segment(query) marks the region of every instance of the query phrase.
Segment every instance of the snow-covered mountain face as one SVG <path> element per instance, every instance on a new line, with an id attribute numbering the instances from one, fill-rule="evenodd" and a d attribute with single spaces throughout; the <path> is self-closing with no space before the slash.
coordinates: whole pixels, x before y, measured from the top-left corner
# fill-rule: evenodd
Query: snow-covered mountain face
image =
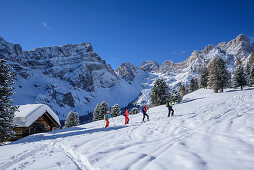
<path id="1" fill-rule="evenodd" d="M 141 105 L 145 103 L 150 103 L 150 95 L 153 84 L 158 77 L 162 78 L 167 82 L 171 89 L 178 88 L 181 83 L 188 85 L 192 77 L 198 77 L 201 66 L 206 66 L 216 57 L 220 57 L 225 60 L 230 71 L 234 72 L 234 65 L 237 59 L 241 59 L 242 63 L 246 64 L 254 49 L 254 45 L 246 36 L 241 34 L 231 41 L 219 43 L 217 46 L 209 45 L 203 50 L 199 51 L 194 51 L 185 61 L 178 63 L 174 63 L 169 60 L 164 62 L 161 66 L 155 61 L 144 61 L 139 67 L 129 63 L 122 63 L 115 71 L 100 57 L 94 52 L 90 43 L 85 43 L 73 45 L 69 44 L 61 46 L 45 47 L 27 51 L 23 51 L 20 45 L 6 42 L 4 39 L 0 38 L 0 56 L 8 61 L 14 69 L 16 73 L 16 79 L 14 100 L 14 104 L 27 104 L 40 103 L 47 104 L 59 115 L 60 119 L 64 119 L 70 110 L 77 111 L 81 116 L 93 111 L 97 104 L 104 100 L 108 102 L 110 106 L 118 103 L 121 107 L 125 107 L 131 102 Z"/>
<path id="2" fill-rule="evenodd" d="M 13 98 L 15 104 L 27 104 L 40 103 L 47 104 L 59 115 L 60 119 L 64 119 L 68 112 L 72 110 L 78 111 L 80 115 L 84 115 L 90 112 L 92 112 L 96 105 L 102 101 L 105 100 L 111 105 L 118 103 L 122 107 L 127 106 L 129 102 L 134 100 L 139 94 L 141 90 L 141 85 L 137 85 L 137 89 L 133 89 L 130 83 L 125 81 L 121 76 L 117 75 L 111 67 L 103 59 L 93 52 L 93 49 L 90 43 L 85 43 L 73 45 L 69 44 L 61 46 L 45 47 L 27 51 L 23 51 L 20 45 L 6 42 L 3 38 L 0 38 L 0 56 L 6 60 L 14 68 L 16 75 L 15 91 L 16 93 Z M 131 90 L 128 95 L 122 88 L 132 89 Z M 138 82 L 142 81 L 142 77 L 138 76 Z M 131 79 L 134 83 L 136 76 Z M 124 100 L 118 101 L 119 99 L 124 98 Z M 110 94 L 111 92 L 111 97 L 106 97 Z"/>

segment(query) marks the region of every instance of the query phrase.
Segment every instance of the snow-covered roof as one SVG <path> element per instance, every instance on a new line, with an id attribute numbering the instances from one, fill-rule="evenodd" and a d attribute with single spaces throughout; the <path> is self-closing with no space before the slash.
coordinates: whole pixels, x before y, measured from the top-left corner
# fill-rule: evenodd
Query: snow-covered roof
<path id="1" fill-rule="evenodd" d="M 18 109 L 14 114 L 14 125 L 17 127 L 28 127 L 40 117 L 46 112 L 50 114 L 52 117 L 58 124 L 60 127 L 60 122 L 58 117 L 52 110 L 48 105 L 42 104 L 29 104 L 25 105 L 20 105 Z"/>

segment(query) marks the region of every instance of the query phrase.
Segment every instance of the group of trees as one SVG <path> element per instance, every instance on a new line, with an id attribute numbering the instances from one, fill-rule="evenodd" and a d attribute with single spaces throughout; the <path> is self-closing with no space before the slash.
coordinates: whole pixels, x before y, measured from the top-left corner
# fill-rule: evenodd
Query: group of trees
<path id="1" fill-rule="evenodd" d="M 176 90 L 172 90 L 171 94 L 169 91 L 170 90 L 168 86 L 164 80 L 162 79 L 157 79 L 155 82 L 153 89 L 152 87 L 151 100 L 152 104 L 156 106 L 161 105 L 166 103 L 167 101 L 172 100 L 175 102 L 180 102 L 182 99 L 182 95 Z"/>
<path id="2" fill-rule="evenodd" d="M 243 67 L 241 61 L 237 60 L 236 64 L 236 68 L 233 75 L 233 78 L 231 78 L 231 74 L 227 69 L 226 64 L 222 58 L 216 58 L 209 64 L 208 68 L 204 66 L 201 70 L 200 81 L 200 86 L 204 88 L 207 88 L 207 86 L 211 87 L 214 91 L 215 92 L 223 92 L 224 87 L 231 87 L 235 88 L 240 87 L 243 91 L 243 87 L 247 85 L 252 86 L 254 83 L 254 66 L 252 60 L 250 60 L 247 64 L 246 68 Z"/>
<path id="3" fill-rule="evenodd" d="M 104 101 L 99 104 L 97 104 L 94 110 L 93 115 L 93 121 L 102 120 L 104 119 L 104 115 L 109 111 L 109 107 L 107 103 Z M 116 104 L 112 106 L 110 111 L 111 115 L 111 117 L 115 117 L 120 115 L 122 111 L 121 110 L 118 104 Z"/>

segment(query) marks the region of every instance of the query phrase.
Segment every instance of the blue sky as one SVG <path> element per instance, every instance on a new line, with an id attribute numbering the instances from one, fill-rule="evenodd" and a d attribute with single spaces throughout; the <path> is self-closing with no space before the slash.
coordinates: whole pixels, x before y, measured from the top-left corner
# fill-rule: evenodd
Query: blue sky
<path id="1" fill-rule="evenodd" d="M 184 60 L 195 50 L 202 50 L 206 45 L 211 44 L 217 45 L 219 42 L 231 40 L 241 33 L 246 34 L 254 43 L 254 1 L 247 1 L 243 0 L 239 1 L 230 0 L 226 1 L 216 1 L 204 0 L 196 1 L 144 0 L 47 0 L 10 0 L 6 1 L 0 0 L 0 36 L 9 42 L 21 44 L 24 50 L 32 49 L 37 47 L 59 45 L 74 43 L 91 42 L 95 52 L 99 54 L 109 64 L 115 69 L 123 62 L 129 62 L 136 65 L 140 65 L 145 60 L 152 60 L 156 61 L 160 64 L 168 59 L 174 62 L 180 62 Z"/>

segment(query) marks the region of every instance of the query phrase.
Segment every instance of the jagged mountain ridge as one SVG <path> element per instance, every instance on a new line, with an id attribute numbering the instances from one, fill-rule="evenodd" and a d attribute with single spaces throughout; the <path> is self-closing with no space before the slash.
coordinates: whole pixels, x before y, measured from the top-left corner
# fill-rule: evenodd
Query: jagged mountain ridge
<path id="1" fill-rule="evenodd" d="M 105 99 L 111 106 L 117 102 L 122 107 L 136 99 L 136 104 L 150 103 L 149 95 L 154 82 L 159 77 L 164 78 L 171 88 L 177 88 L 181 82 L 188 84 L 191 78 L 198 77 L 199 70 L 202 65 L 207 65 L 215 57 L 222 57 L 227 63 L 230 70 L 234 71 L 234 63 L 239 57 L 245 64 L 254 49 L 254 45 L 246 36 L 241 34 L 231 41 L 219 43 L 217 46 L 209 45 L 203 50 L 199 51 L 194 51 L 185 61 L 178 63 L 174 63 L 169 60 L 165 61 L 161 66 L 155 61 L 144 61 L 139 67 L 129 63 L 122 63 L 116 71 L 94 52 L 91 43 L 85 43 L 74 45 L 70 44 L 59 46 L 37 48 L 33 50 L 23 51 L 20 45 L 6 42 L 3 38 L 0 38 L 0 56 L 8 61 L 15 70 L 17 76 L 16 78 L 14 103 L 18 104 L 37 103 L 43 103 L 47 104 L 60 115 L 60 119 L 64 119 L 70 110 L 78 111 L 81 116 L 93 111 L 95 105 Z"/>

